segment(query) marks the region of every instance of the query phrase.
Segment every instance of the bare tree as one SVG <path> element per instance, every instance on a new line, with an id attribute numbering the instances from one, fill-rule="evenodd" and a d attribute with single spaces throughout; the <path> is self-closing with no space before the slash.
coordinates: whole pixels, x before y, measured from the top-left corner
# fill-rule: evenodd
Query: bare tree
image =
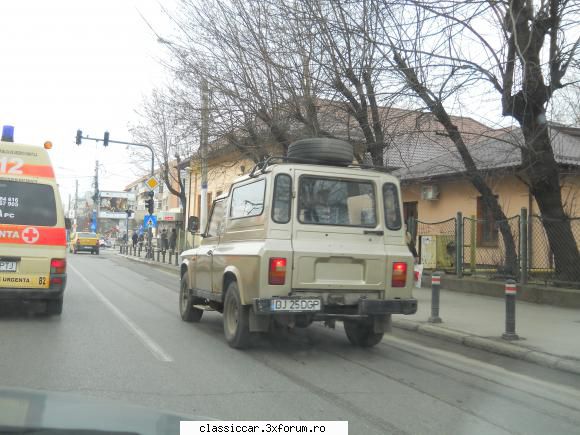
<path id="1" fill-rule="evenodd" d="M 375 12 L 382 16 L 383 38 L 374 41 L 386 59 L 390 59 L 392 67 L 415 94 L 434 114 L 444 126 L 457 148 L 465 165 L 468 177 L 481 194 L 484 201 L 492 211 L 496 220 L 506 220 L 502 210 L 481 176 L 460 133 L 450 119 L 445 106 L 448 99 L 469 88 L 486 86 L 499 94 L 503 115 L 515 119 L 521 127 L 525 142 L 521 148 L 522 162 L 520 175 L 528 184 L 539 206 L 556 265 L 556 272 L 561 279 L 577 281 L 580 277 L 580 256 L 571 231 L 569 219 L 564 212 L 561 195 L 559 167 L 554 156 L 549 129 L 546 120 L 546 107 L 555 91 L 565 86 L 563 79 L 576 56 L 579 40 L 567 41 L 565 36 L 579 17 L 578 3 L 564 0 L 547 0 L 536 4 L 528 0 L 462 2 L 458 1 L 438 2 L 415 0 L 403 0 L 396 2 L 376 0 L 374 4 Z M 508 228 L 499 226 L 506 243 L 507 254 L 513 265 L 515 248 Z"/>
<path id="2" fill-rule="evenodd" d="M 171 97 L 175 91 L 154 89 L 148 98 L 144 99 L 141 108 L 136 111 L 142 121 L 131 128 L 134 141 L 149 144 L 153 147 L 156 159 L 159 165 L 159 173 L 165 186 L 171 194 L 177 196 L 183 209 L 186 209 L 186 201 L 185 180 L 181 177 L 180 162 L 193 154 L 195 139 L 197 135 L 196 125 L 191 123 L 191 120 L 188 116 L 190 107 L 182 102 Z"/>

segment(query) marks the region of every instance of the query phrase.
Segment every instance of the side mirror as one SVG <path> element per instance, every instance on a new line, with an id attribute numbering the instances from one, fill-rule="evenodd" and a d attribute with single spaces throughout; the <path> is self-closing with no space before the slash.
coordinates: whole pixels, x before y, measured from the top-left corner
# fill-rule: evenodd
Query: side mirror
<path id="1" fill-rule="evenodd" d="M 72 223 L 70 218 L 65 218 L 65 229 L 69 230 L 72 229 Z"/>
<path id="2" fill-rule="evenodd" d="M 199 228 L 199 218 L 195 216 L 190 216 L 188 220 L 187 230 L 192 233 L 196 233 Z"/>

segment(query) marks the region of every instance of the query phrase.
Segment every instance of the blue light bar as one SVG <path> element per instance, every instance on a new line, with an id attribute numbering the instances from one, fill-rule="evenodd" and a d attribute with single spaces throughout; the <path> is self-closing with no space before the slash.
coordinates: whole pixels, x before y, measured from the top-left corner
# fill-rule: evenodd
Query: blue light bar
<path id="1" fill-rule="evenodd" d="M 9 125 L 5 125 L 4 127 L 3 125 L 2 132 L 1 141 L 10 142 L 14 142 L 14 127 Z"/>

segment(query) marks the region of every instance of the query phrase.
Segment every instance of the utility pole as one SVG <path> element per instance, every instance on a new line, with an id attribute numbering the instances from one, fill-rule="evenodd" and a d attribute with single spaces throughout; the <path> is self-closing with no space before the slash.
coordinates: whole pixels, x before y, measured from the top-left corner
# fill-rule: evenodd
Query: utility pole
<path id="1" fill-rule="evenodd" d="M 94 205 L 93 209 L 96 211 L 95 222 L 95 233 L 98 233 L 98 229 L 99 229 L 98 225 L 99 207 L 99 194 L 98 177 L 98 173 L 99 163 L 97 159 L 95 167 L 95 192 L 93 197 Z"/>
<path id="2" fill-rule="evenodd" d="M 209 92 L 207 79 L 203 78 L 201 86 L 202 102 L 201 110 L 202 110 L 200 146 L 201 156 L 201 196 L 200 219 L 200 228 L 202 232 L 205 231 L 207 220 L 208 211 L 207 196 L 208 184 L 207 180 L 208 174 L 207 157 L 209 118 Z"/>
<path id="3" fill-rule="evenodd" d="M 73 219 L 74 225 L 74 229 L 75 233 L 77 230 L 77 226 L 78 206 L 78 179 L 76 179 L 75 182 L 75 193 L 74 212 L 74 221 Z"/>

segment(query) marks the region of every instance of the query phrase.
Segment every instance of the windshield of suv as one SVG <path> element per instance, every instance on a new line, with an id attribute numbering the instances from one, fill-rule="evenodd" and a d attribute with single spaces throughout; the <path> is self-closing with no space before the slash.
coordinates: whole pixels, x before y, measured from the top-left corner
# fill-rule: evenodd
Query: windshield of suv
<path id="1" fill-rule="evenodd" d="M 373 184 L 367 181 L 351 180 L 304 176 L 299 181 L 298 218 L 300 222 L 306 224 L 375 227 L 377 223 L 376 212 L 375 190 Z"/>
<path id="2" fill-rule="evenodd" d="M 49 185 L 3 180 L 0 183 L 0 224 L 30 225 L 45 226 L 55 226 L 57 221 L 55 195 L 52 187 Z"/>

